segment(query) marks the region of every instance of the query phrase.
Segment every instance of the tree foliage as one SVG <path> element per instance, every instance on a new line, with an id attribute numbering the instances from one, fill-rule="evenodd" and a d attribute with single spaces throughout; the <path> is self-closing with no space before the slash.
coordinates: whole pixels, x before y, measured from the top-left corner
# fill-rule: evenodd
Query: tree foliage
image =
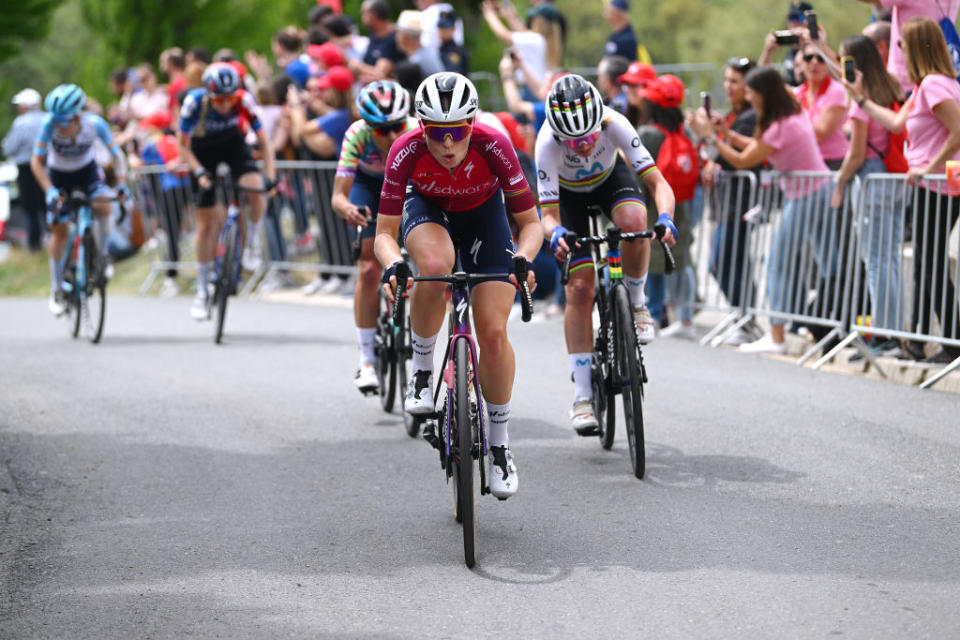
<path id="1" fill-rule="evenodd" d="M 52 14 L 62 0 L 15 0 L 4 4 L 3 8 L 0 12 L 0 61 L 13 57 L 19 52 L 23 42 L 43 38 L 48 33 Z"/>

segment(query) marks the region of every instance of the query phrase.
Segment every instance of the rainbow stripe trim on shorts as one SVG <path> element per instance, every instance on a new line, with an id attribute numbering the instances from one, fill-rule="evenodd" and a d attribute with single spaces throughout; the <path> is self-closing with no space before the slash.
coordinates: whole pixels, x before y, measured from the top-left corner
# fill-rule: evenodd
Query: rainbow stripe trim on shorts
<path id="1" fill-rule="evenodd" d="M 608 169 L 600 174 L 577 181 L 572 181 L 566 180 L 561 177 L 558 177 L 561 185 L 574 188 L 593 186 L 600 183 L 608 177 L 614 168 L 612 166 Z"/>
<path id="2" fill-rule="evenodd" d="M 619 208 L 623 206 L 634 205 L 639 207 L 643 209 L 644 213 L 646 213 L 646 207 L 644 202 L 638 198 L 629 197 L 631 198 L 624 198 L 615 202 L 611 208 L 611 214 Z"/>
<path id="3" fill-rule="evenodd" d="M 594 261 L 592 257 L 588 256 L 583 258 L 578 259 L 571 262 L 569 269 L 569 273 L 573 273 L 580 270 L 587 268 L 592 268 Z"/>

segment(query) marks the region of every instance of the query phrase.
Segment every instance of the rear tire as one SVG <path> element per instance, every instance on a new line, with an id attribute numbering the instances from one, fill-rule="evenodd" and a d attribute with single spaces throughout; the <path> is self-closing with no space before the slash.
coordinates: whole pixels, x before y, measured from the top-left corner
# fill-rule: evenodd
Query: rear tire
<path id="1" fill-rule="evenodd" d="M 83 240 L 86 277 L 86 284 L 83 294 L 80 298 L 80 305 L 78 317 L 82 316 L 85 334 L 92 344 L 97 344 L 101 340 L 105 319 L 106 297 L 106 281 L 104 260 L 92 229 L 88 227 L 85 232 Z"/>
<path id="2" fill-rule="evenodd" d="M 642 407 L 643 393 L 633 312 L 625 286 L 615 286 L 614 291 L 615 329 L 615 377 L 625 384 L 621 389 L 622 401 L 632 467 L 635 477 L 642 479 L 645 473 L 645 449 Z"/>
<path id="3" fill-rule="evenodd" d="M 459 462 L 456 466 L 458 482 L 458 491 L 463 530 L 464 558 L 467 567 L 471 568 L 475 565 L 477 557 L 477 528 L 473 470 L 473 426 L 470 419 L 470 405 L 468 375 L 468 364 L 470 360 L 470 353 L 466 340 L 461 339 L 456 342 L 455 355 L 454 408 L 455 412 Z"/>
<path id="4" fill-rule="evenodd" d="M 228 299 L 235 289 L 237 272 L 237 247 L 239 240 L 239 223 L 233 222 L 226 233 L 224 253 L 220 260 L 219 271 L 215 280 L 215 300 L 217 308 L 217 316 L 215 326 L 215 344 L 222 344 L 223 332 Z"/>

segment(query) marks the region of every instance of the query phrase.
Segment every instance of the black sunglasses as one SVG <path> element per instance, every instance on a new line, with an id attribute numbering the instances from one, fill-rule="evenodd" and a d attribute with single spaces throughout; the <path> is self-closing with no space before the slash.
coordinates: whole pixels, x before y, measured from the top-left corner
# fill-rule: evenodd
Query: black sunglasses
<path id="1" fill-rule="evenodd" d="M 818 54 L 805 54 L 802 59 L 806 62 L 810 62 L 816 59 L 821 63 L 825 62 L 824 58 Z"/>
<path id="2" fill-rule="evenodd" d="M 735 57 L 728 59 L 727 66 L 740 73 L 744 74 L 750 70 L 755 66 L 753 62 L 749 58 L 743 57 L 740 58 Z"/>
<path id="3" fill-rule="evenodd" d="M 406 124 L 405 120 L 398 122 L 374 127 L 374 131 L 379 135 L 384 136 L 393 133 L 401 133 L 405 130 Z"/>

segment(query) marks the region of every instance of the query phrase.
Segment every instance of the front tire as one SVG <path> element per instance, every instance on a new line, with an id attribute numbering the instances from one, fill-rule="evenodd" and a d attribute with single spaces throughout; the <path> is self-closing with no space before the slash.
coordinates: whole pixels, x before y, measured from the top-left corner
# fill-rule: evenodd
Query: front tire
<path id="1" fill-rule="evenodd" d="M 615 329 L 615 376 L 623 385 L 621 389 L 622 402 L 632 468 L 636 478 L 643 479 L 645 472 L 645 450 L 642 408 L 643 392 L 634 317 L 628 294 L 625 286 L 615 286 L 614 291 Z"/>
<path id="2" fill-rule="evenodd" d="M 83 293 L 80 297 L 80 303 L 77 316 L 82 316 L 85 334 L 91 343 L 96 344 L 101 340 L 105 319 L 106 297 L 106 281 L 104 260 L 92 229 L 87 227 L 83 238 L 86 281 Z"/>
<path id="3" fill-rule="evenodd" d="M 224 252 L 221 257 L 216 280 L 214 298 L 217 309 L 217 316 L 215 326 L 215 344 L 222 344 L 223 332 L 228 299 L 235 289 L 237 272 L 236 266 L 237 256 L 237 247 L 239 240 L 239 226 L 235 221 L 226 232 Z"/>
<path id="4" fill-rule="evenodd" d="M 463 529 L 464 557 L 467 567 L 471 568 L 475 565 L 477 557 L 477 527 L 473 469 L 473 430 L 470 418 L 470 404 L 468 374 L 468 364 L 471 358 L 466 339 L 459 339 L 456 344 L 455 353 L 454 408 L 455 412 L 459 462 L 456 466 L 460 512 Z"/>
<path id="5" fill-rule="evenodd" d="M 381 290 L 379 296 L 380 301 L 377 322 L 377 333 L 375 338 L 376 368 L 378 387 L 382 409 L 388 413 L 392 412 L 396 396 L 397 360 L 396 341 L 393 327 L 390 316 L 391 307 L 385 293 Z"/>

